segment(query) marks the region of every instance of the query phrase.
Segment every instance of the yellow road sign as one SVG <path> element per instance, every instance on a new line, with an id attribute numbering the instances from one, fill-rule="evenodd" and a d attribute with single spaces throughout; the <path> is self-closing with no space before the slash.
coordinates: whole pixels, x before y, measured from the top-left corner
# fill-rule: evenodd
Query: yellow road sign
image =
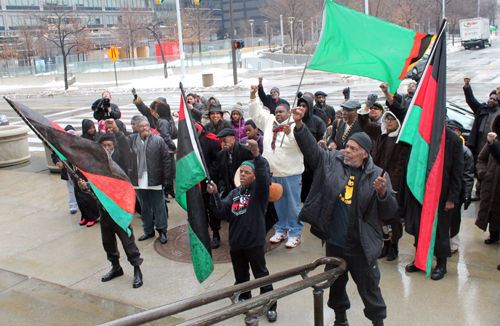
<path id="1" fill-rule="evenodd" d="M 107 54 L 110 59 L 114 62 L 115 62 L 118 57 L 120 53 L 114 46 L 111 46 L 111 47 Z"/>

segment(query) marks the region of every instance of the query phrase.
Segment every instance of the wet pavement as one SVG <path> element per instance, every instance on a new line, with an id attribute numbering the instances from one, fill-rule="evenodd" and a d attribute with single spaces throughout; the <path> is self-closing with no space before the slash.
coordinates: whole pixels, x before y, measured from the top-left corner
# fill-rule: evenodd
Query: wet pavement
<path id="1" fill-rule="evenodd" d="M 144 260 L 143 266 L 144 284 L 140 289 L 132 289 L 132 268 L 124 258 L 120 259 L 126 275 L 103 284 L 100 279 L 110 268 L 101 244 L 99 224 L 91 228 L 78 226 L 79 214 L 70 215 L 66 200 L 66 187 L 59 175 L 48 171 L 43 153 L 34 152 L 30 163 L 20 166 L 0 169 L 0 325 L 93 325 L 233 285 L 234 279 L 230 263 L 216 264 L 213 274 L 202 284 L 197 283 L 191 264 L 168 260 L 154 251 L 154 239 L 137 242 Z M 403 268 L 414 259 L 413 238 L 406 233 L 401 241 L 399 258 L 395 261 L 379 260 L 382 277 L 381 287 L 388 309 L 387 325 L 497 325 L 500 318 L 498 303 L 500 296 L 500 272 L 495 268 L 500 262 L 499 244 L 487 245 L 483 243 L 486 234 L 473 225 L 478 203 L 474 203 L 464 214 L 460 233 L 461 241 L 460 251 L 448 260 L 448 272 L 442 281 L 427 280 L 424 273 L 407 274 Z M 291 250 L 281 246 L 265 255 L 269 270 L 273 273 L 304 264 L 324 255 L 320 240 L 311 235 L 306 224 L 303 234 L 303 242 L 296 248 Z M 278 307 L 278 320 L 274 325 L 313 325 L 313 303 L 312 290 L 305 290 L 280 300 Z M 353 282 L 348 283 L 348 292 L 352 302 L 348 317 L 351 325 L 371 325 L 362 313 L 363 305 Z M 229 299 L 152 323 L 156 325 L 173 325 L 229 304 Z M 186 215 L 173 200 L 169 205 L 169 229 L 186 223 Z M 136 238 L 142 234 L 141 219 L 137 215 L 132 222 Z M 334 313 L 325 306 L 325 325 L 333 325 Z M 220 325 L 244 325 L 242 316 L 225 321 Z M 299 280 L 295 278 L 278 283 L 276 287 Z M 268 324 L 264 317 L 259 324 Z"/>

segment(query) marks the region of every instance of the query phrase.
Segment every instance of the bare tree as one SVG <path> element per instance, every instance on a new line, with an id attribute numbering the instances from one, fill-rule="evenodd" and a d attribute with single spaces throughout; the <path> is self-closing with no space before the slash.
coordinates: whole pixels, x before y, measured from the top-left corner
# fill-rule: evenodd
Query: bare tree
<path id="1" fill-rule="evenodd" d="M 120 12 L 121 14 L 118 24 L 118 33 L 120 42 L 127 50 L 129 54 L 129 58 L 133 59 L 135 57 L 134 50 L 139 42 L 143 40 L 147 37 L 148 32 L 145 30 L 149 24 L 151 20 L 150 16 L 142 12 L 133 11 L 129 8 L 122 8 Z"/>
<path id="2" fill-rule="evenodd" d="M 16 47 L 15 44 L 11 43 L 2 43 L 4 44 L 0 44 L 0 59 L 3 60 L 10 60 L 18 57 L 18 53 L 15 48 Z"/>
<path id="3" fill-rule="evenodd" d="M 36 44 L 41 34 L 40 30 L 35 26 L 31 23 L 32 21 L 29 17 L 19 18 L 16 27 L 20 34 L 20 43 L 18 48 L 20 52 L 24 53 L 24 57 L 28 62 L 29 66 L 33 66 L 31 60 L 34 55 L 35 57 Z"/>
<path id="4" fill-rule="evenodd" d="M 68 81 L 67 57 L 75 47 L 83 46 L 78 41 L 86 32 L 87 24 L 90 18 L 89 16 L 78 16 L 73 13 L 72 9 L 65 6 L 57 1 L 53 1 L 50 3 L 44 3 L 44 11 L 42 15 L 38 16 L 38 20 L 44 31 L 46 31 L 45 39 L 53 43 L 60 51 L 63 58 L 64 80 L 66 90 L 69 88 Z"/>
<path id="5" fill-rule="evenodd" d="M 216 21 L 215 21 L 210 9 L 205 7 L 202 5 L 188 4 L 183 10 L 186 14 L 183 19 L 189 26 L 193 26 L 193 31 L 195 35 L 198 46 L 199 53 L 203 52 L 202 51 L 202 43 L 209 38 L 210 34 L 216 31 L 217 29 Z"/>

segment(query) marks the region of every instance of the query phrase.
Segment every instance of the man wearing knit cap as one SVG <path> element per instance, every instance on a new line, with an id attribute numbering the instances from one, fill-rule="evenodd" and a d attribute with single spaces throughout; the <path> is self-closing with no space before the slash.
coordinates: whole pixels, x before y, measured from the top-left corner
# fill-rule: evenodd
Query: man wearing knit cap
<path id="1" fill-rule="evenodd" d="M 229 221 L 229 235 L 230 255 L 236 281 L 236 285 L 250 280 L 249 268 L 250 266 L 255 279 L 268 276 L 269 272 L 266 267 L 264 246 L 266 241 L 265 213 L 269 200 L 269 189 L 270 179 L 265 159 L 260 155 L 257 142 L 249 139 L 245 146 L 251 154 L 251 160 L 243 161 L 240 165 L 240 186 L 230 191 L 222 201 L 218 193 L 217 187 L 213 182 L 207 186 L 207 193 L 217 195 L 211 197 L 211 207 L 217 217 Z M 271 323 L 277 320 L 276 302 L 267 311 L 267 318 Z M 271 283 L 261 288 L 261 294 L 273 291 L 273 287 Z M 240 294 L 240 299 L 248 299 L 252 297 L 250 292 Z"/>
<path id="2" fill-rule="evenodd" d="M 290 107 L 290 104 L 285 100 L 281 98 L 280 97 L 280 92 L 278 87 L 273 87 L 270 92 L 270 95 L 267 95 L 264 91 L 262 83 L 263 79 L 263 77 L 259 77 L 258 94 L 258 95 L 264 106 L 268 108 L 272 114 L 275 114 L 276 108 L 279 105 L 285 103 Z"/>
<path id="3" fill-rule="evenodd" d="M 368 135 L 363 132 L 354 133 L 346 143 L 345 149 L 341 150 L 324 151 L 316 144 L 316 140 L 303 123 L 304 112 L 303 108 L 296 108 L 291 111 L 296 124 L 294 131 L 295 138 L 306 162 L 314 170 L 314 178 L 309 195 L 299 215 L 299 220 L 311 224 L 311 233 L 326 242 L 326 256 L 346 259 L 348 269 L 331 286 L 329 295 L 328 306 L 335 311 L 335 326 L 348 326 L 346 310 L 350 308 L 350 303 L 346 289 L 349 271 L 365 306 L 364 314 L 375 326 L 383 325 L 383 321 L 386 317 L 386 306 L 379 287 L 380 275 L 377 259 L 382 249 L 382 232 L 380 226 L 381 219 L 390 218 L 398 210 L 395 196 L 388 174 L 381 178 L 382 169 L 374 165 L 370 152 L 372 148 L 372 142 Z M 375 195 L 373 204 L 368 208 L 371 196 Z M 335 266 L 327 265 L 326 270 L 331 269 Z"/>
<path id="4" fill-rule="evenodd" d="M 361 108 L 359 101 L 350 99 L 345 102 L 341 104 L 342 110 L 343 119 L 334 121 L 333 126 L 333 131 L 331 136 L 328 141 L 328 145 L 330 149 L 334 149 L 341 150 L 345 148 L 347 140 L 353 135 L 358 132 L 362 132 L 363 131 L 359 124 L 357 120 L 357 110 Z"/>

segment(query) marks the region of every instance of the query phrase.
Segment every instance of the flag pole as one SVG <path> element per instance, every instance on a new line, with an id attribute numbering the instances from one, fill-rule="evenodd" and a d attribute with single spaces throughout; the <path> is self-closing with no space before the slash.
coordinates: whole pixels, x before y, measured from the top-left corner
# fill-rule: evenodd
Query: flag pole
<path id="1" fill-rule="evenodd" d="M 312 49 L 315 41 L 318 34 L 319 28 L 319 23 L 314 34 L 308 55 L 308 56 L 304 65 L 304 67 L 299 84 L 297 90 L 297 91 L 294 96 L 294 101 L 292 107 L 296 107 L 295 106 L 297 99 L 297 95 L 300 89 L 305 73 L 306 69 L 307 69 L 309 60 L 312 53 Z M 324 12 L 326 5 L 326 1 L 330 1 L 329 0 L 325 0 L 321 13 L 322 13 L 322 17 L 324 16 Z M 285 135 L 283 135 L 280 145 L 280 147 L 282 147 Z M 291 116 L 289 116 L 286 123 L 289 123 L 290 117 Z M 292 43 L 292 47 L 293 49 L 293 45 Z"/>
<path id="2" fill-rule="evenodd" d="M 58 155 L 53 146 L 45 138 L 31 123 L 20 111 L 17 107 L 15 103 L 11 101 L 4 96 L 4 98 L 14 110 L 28 126 L 37 136 L 47 148 L 49 148 L 57 157 Z M 60 160 L 67 170 L 74 178 L 78 180 L 82 180 L 73 170 L 65 160 Z M 87 183 L 86 189 L 90 195 L 99 205 L 104 211 L 106 209 L 102 206 L 100 202 L 92 191 Z"/>
<path id="3" fill-rule="evenodd" d="M 406 114 L 404 121 L 399 132 L 398 137 L 390 155 L 390 158 L 387 163 L 382 172 L 380 177 L 384 177 L 384 175 L 391 161 L 396 148 L 398 143 L 399 143 L 400 137 L 406 125 L 406 123 L 411 112 L 411 108 L 412 108 L 416 99 L 416 95 L 417 95 L 421 85 L 419 83 L 416 91 L 409 106 L 410 110 Z M 424 76 L 428 68 L 428 64 L 431 60 L 434 55 L 436 46 L 440 37 L 444 30 L 446 26 L 447 20 L 443 19 L 439 32 L 432 49 L 428 60 L 422 75 Z M 372 205 L 375 199 L 376 191 L 374 190 L 369 203 L 365 212 L 363 216 L 363 221 L 365 220 Z"/>

